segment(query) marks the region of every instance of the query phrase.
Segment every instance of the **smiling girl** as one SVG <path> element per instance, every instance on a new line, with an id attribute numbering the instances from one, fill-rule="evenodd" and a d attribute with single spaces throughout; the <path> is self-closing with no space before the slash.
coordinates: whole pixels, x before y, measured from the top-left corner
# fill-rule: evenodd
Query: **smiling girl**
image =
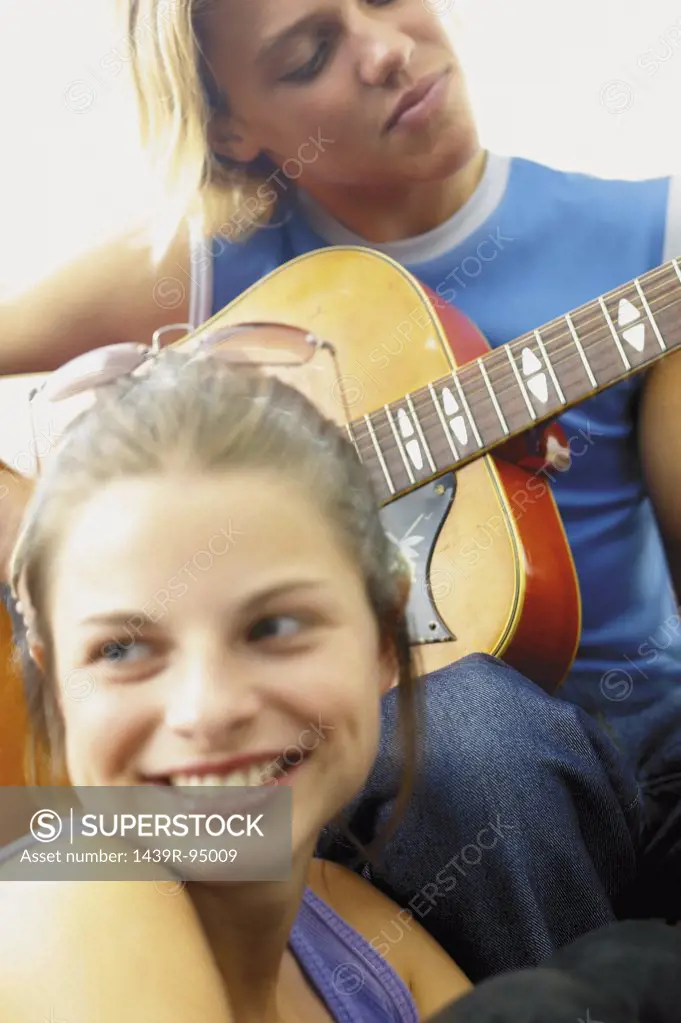
<path id="1" fill-rule="evenodd" d="M 311 861 L 320 831 L 361 790 L 377 753 L 381 696 L 395 680 L 414 721 L 413 694 L 403 613 L 409 581 L 383 531 L 368 481 L 350 443 L 297 392 L 259 374 L 236 374 L 214 357 L 194 358 L 174 351 L 161 354 L 146 374 L 126 376 L 99 393 L 100 400 L 75 424 L 39 481 L 15 555 L 12 578 L 28 628 L 27 643 L 36 673 L 29 703 L 57 777 L 62 766 L 74 786 L 259 785 L 274 779 L 291 787 L 293 803 L 292 870 L 287 882 L 194 883 L 170 900 L 149 883 L 3 884 L 0 891 L 0 916 L 13 926 L 0 928 L 0 1006 L 13 1023 L 45 1018 L 52 1003 L 56 1020 L 224 1021 L 226 995 L 239 1023 L 336 1020 L 351 1023 L 414 1023 L 469 989 L 464 975 L 416 922 L 386 959 L 370 945 L 401 911 L 365 881 L 337 865 Z M 206 544 L 221 553 L 159 615 L 153 601 Z M 303 744 L 308 752 L 296 769 L 274 770 L 285 751 Z M 86 672 L 92 687 L 87 699 L 69 698 L 69 678 Z M 300 738 L 322 721 L 325 739 L 315 744 Z M 209 543 L 228 528 L 235 541 L 227 546 Z"/>
<path id="2" fill-rule="evenodd" d="M 443 23 L 428 0 L 123 0 L 122 7 L 145 144 L 158 171 L 160 218 L 153 225 L 154 249 L 129 236 L 87 255 L 0 312 L 0 373 L 51 369 L 94 345 L 150 338 L 156 329 L 182 320 L 197 326 L 269 272 L 297 255 L 336 243 L 369 245 L 394 258 L 475 321 L 495 347 L 640 274 L 681 251 L 681 188 L 668 178 L 646 181 L 604 181 L 483 150 L 460 65 Z M 348 863 L 413 912 L 471 978 L 539 963 L 564 943 L 621 913 L 623 895 L 645 866 L 650 886 L 640 899 L 645 913 L 666 911 L 677 886 L 679 838 L 678 749 L 681 630 L 655 656 L 655 680 L 641 651 L 665 623 L 678 617 L 657 515 L 666 526 L 666 551 L 681 552 L 675 458 L 658 440 L 677 436 L 674 356 L 650 372 L 612 388 L 560 417 L 566 433 L 579 444 L 569 472 L 558 474 L 553 486 L 577 569 L 583 603 L 583 642 L 560 699 L 552 699 L 495 659 L 477 654 L 426 677 L 422 784 L 384 854 L 379 873 L 325 831 L 322 847 L 326 857 Z M 400 787 L 397 698 L 391 690 L 381 700 L 382 727 L 378 759 L 363 791 L 352 803 L 353 826 L 369 842 L 392 812 Z M 1 502 L 0 563 L 11 549 L 29 487 L 18 481 Z M 636 664 L 636 685 L 619 698 L 624 660 Z M 607 721 L 620 747 L 616 749 L 597 721 Z M 674 791 L 673 821 L 665 794 Z"/>

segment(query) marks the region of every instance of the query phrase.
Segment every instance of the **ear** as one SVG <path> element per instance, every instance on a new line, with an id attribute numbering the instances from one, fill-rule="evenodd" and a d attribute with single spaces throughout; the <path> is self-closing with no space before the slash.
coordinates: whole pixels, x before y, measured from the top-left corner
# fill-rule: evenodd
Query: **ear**
<path id="1" fill-rule="evenodd" d="M 251 139 L 245 126 L 238 124 L 235 118 L 225 112 L 216 112 L 212 116 L 208 126 L 208 139 L 211 149 L 219 155 L 239 163 L 248 164 L 257 159 L 261 152 L 261 147 Z"/>

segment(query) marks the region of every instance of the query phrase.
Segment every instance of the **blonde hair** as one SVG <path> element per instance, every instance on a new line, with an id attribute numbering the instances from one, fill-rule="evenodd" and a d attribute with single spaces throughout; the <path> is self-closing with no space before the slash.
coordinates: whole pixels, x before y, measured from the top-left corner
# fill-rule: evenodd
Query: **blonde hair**
<path id="1" fill-rule="evenodd" d="M 155 257 L 160 258 L 184 220 L 196 219 L 203 223 L 205 231 L 234 239 L 246 236 L 272 213 L 272 202 L 262 196 L 262 186 L 267 177 L 266 160 L 247 167 L 217 156 L 209 146 L 208 127 L 213 113 L 226 110 L 226 99 L 218 91 L 201 46 L 201 22 L 216 0 L 116 0 L 131 55 L 132 82 L 138 111 L 140 137 L 155 177 L 162 187 L 161 213 L 152 226 L 152 241 Z"/>
<path id="2" fill-rule="evenodd" d="M 44 469 L 25 515 L 11 564 L 12 595 L 21 601 L 24 623 L 45 648 L 44 676 L 30 657 L 25 633 L 18 637 L 31 730 L 27 769 L 33 785 L 51 763 L 51 784 L 64 781 L 64 737 L 54 669 L 54 646 L 48 611 L 55 553 L 65 526 L 76 509 L 113 480 L 180 472 L 213 474 L 244 468 L 295 480 L 318 506 L 364 580 L 366 594 L 384 644 L 395 653 L 405 757 L 404 785 L 398 801 L 400 813 L 411 790 L 417 741 L 417 706 L 404 602 L 406 569 L 383 528 L 370 479 L 348 439 L 333 421 L 324 418 L 302 393 L 273 377 L 231 369 L 217 359 L 188 361 L 191 356 L 169 348 L 156 357 L 148 373 L 125 377 L 104 388 L 99 399 L 76 420 Z"/>
<path id="3" fill-rule="evenodd" d="M 156 261 L 161 258 L 183 221 L 195 221 L 205 236 L 218 236 L 232 241 L 244 239 L 272 217 L 280 193 L 271 184 L 273 178 L 283 193 L 295 188 L 295 178 L 284 185 L 278 180 L 278 169 L 264 155 L 248 166 L 215 154 L 209 143 L 209 125 L 213 114 L 229 112 L 228 98 L 220 92 L 202 48 L 203 20 L 220 0 L 116 0 L 129 46 L 133 88 L 138 114 L 141 139 L 155 179 L 161 186 L 160 211 L 152 226 L 149 240 Z M 433 16 L 448 22 L 457 16 L 439 1 L 431 4 Z"/>

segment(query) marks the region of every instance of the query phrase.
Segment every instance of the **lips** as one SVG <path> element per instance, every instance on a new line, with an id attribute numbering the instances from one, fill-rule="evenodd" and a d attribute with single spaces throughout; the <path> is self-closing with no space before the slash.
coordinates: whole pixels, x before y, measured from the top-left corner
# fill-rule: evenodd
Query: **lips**
<path id="1" fill-rule="evenodd" d="M 209 790 L 216 788 L 256 788 L 279 783 L 296 767 L 307 759 L 309 751 L 302 752 L 296 747 L 287 746 L 286 750 L 293 748 L 300 753 L 300 758 L 289 762 L 286 753 L 275 754 L 272 750 L 268 755 L 252 755 L 226 759 L 220 763 L 216 762 L 189 765 L 162 774 L 145 775 L 145 783 L 179 789 Z"/>
<path id="2" fill-rule="evenodd" d="M 415 87 L 402 95 L 386 124 L 384 129 L 387 133 L 394 128 L 404 113 L 424 100 L 433 87 L 448 73 L 440 71 L 430 75 L 424 76 Z"/>

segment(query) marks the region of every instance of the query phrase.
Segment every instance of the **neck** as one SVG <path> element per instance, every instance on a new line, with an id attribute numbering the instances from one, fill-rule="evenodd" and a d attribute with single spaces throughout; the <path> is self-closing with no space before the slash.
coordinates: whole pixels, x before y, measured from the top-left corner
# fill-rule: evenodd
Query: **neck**
<path id="1" fill-rule="evenodd" d="M 283 882 L 257 882 L 234 884 L 189 884 L 187 888 L 226 988 L 234 1017 L 242 1023 L 275 1023 L 279 1020 L 278 989 L 283 964 L 291 931 L 300 907 L 313 849 L 294 860 L 291 878 Z"/>
<path id="2" fill-rule="evenodd" d="M 378 188 L 334 187 L 330 189 L 316 183 L 301 182 L 309 195 L 333 217 L 351 231 L 371 243 L 388 243 L 418 236 L 434 229 L 451 217 L 469 200 L 480 182 L 484 169 L 487 155 L 485 149 L 477 148 L 474 154 L 464 166 L 448 177 L 436 182 L 431 181 L 412 183 L 407 186 L 393 187 L 389 185 Z"/>

